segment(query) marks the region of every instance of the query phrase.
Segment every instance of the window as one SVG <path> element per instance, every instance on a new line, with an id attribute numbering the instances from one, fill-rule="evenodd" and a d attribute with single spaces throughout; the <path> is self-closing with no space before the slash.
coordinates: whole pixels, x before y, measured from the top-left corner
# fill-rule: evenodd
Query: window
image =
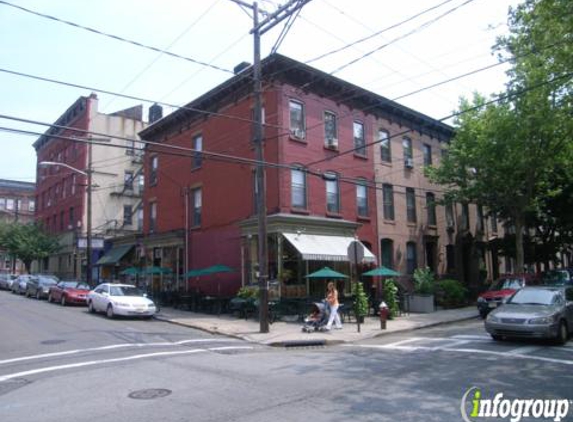
<path id="1" fill-rule="evenodd" d="M 28 206 L 30 211 L 35 211 L 35 201 L 33 200 L 29 200 Z"/>
<path id="2" fill-rule="evenodd" d="M 368 201 L 367 190 L 366 180 L 363 179 L 358 181 L 356 188 L 356 192 L 357 210 L 358 216 L 367 217 L 369 213 Z"/>
<path id="3" fill-rule="evenodd" d="M 409 168 L 413 168 L 413 155 L 412 142 L 410 138 L 405 137 L 402 142 L 405 167 Z"/>
<path id="4" fill-rule="evenodd" d="M 304 105 L 299 102 L 291 100 L 289 103 L 290 115 L 290 131 L 292 136 L 297 139 L 305 139 L 305 120 Z"/>
<path id="5" fill-rule="evenodd" d="M 303 168 L 293 168 L 291 171 L 291 206 L 295 208 L 301 208 L 305 209 L 307 207 L 306 196 L 306 174 Z"/>
<path id="6" fill-rule="evenodd" d="M 407 223 L 415 223 L 417 220 L 416 201 L 415 192 L 415 188 L 406 188 L 406 197 L 407 219 Z"/>
<path id="7" fill-rule="evenodd" d="M 201 167 L 202 163 L 202 157 L 201 151 L 203 150 L 202 145 L 203 147 L 203 140 L 202 135 L 198 135 L 193 138 L 192 147 L 195 151 L 193 155 L 192 168 L 192 169 L 196 169 Z"/>
<path id="8" fill-rule="evenodd" d="M 496 233 L 498 231 L 497 220 L 497 214 L 494 212 L 493 211 L 490 215 L 491 221 L 491 229 L 493 233 Z"/>
<path id="9" fill-rule="evenodd" d="M 338 145 L 337 122 L 337 116 L 333 113 L 325 110 L 324 115 L 325 142 L 325 146 L 331 148 L 336 148 Z"/>
<path id="10" fill-rule="evenodd" d="M 126 140 L 126 147 L 125 154 L 128 155 L 133 156 L 135 153 L 135 140 L 133 140 L 129 139 L 131 140 Z"/>
<path id="11" fill-rule="evenodd" d="M 9 198 L 7 199 L 6 200 L 6 209 L 9 210 L 14 210 L 15 206 L 15 202 L 14 199 L 10 198 Z"/>
<path id="12" fill-rule="evenodd" d="M 380 129 L 378 132 L 378 140 L 380 144 L 381 161 L 386 162 L 391 162 L 391 145 L 388 132 L 384 130 Z"/>
<path id="13" fill-rule="evenodd" d="M 469 206 L 467 203 L 463 203 L 465 204 L 462 204 L 462 219 L 461 223 L 462 227 L 461 226 L 462 230 L 469 230 L 470 225 L 469 222 Z"/>
<path id="14" fill-rule="evenodd" d="M 74 207 L 70 207 L 69 210 L 69 222 L 68 227 L 69 229 L 73 229 L 75 224 L 75 212 Z"/>
<path id="15" fill-rule="evenodd" d="M 143 222 L 144 218 L 143 207 L 140 205 L 136 212 L 137 216 L 137 229 L 138 231 L 142 231 L 143 229 Z"/>
<path id="16" fill-rule="evenodd" d="M 71 195 L 75 195 L 76 191 L 76 186 L 77 178 L 75 174 L 72 175 L 71 188 Z"/>
<path id="17" fill-rule="evenodd" d="M 453 272 L 455 269 L 455 249 L 454 245 L 448 244 L 450 245 L 446 245 L 446 267 L 448 272 Z"/>
<path id="18" fill-rule="evenodd" d="M 124 205 L 123 210 L 123 225 L 131 225 L 132 223 L 132 209 L 131 205 Z"/>
<path id="19" fill-rule="evenodd" d="M 427 222 L 428 226 L 437 226 L 436 209 L 435 197 L 434 193 L 428 192 L 426 194 Z"/>
<path id="20" fill-rule="evenodd" d="M 137 194 L 142 195 L 144 190 L 144 186 L 145 182 L 143 174 L 139 174 L 136 178 L 137 184 Z"/>
<path id="21" fill-rule="evenodd" d="M 446 222 L 446 224 L 447 228 L 452 229 L 455 227 L 454 210 L 454 205 L 450 203 L 445 206 Z"/>
<path id="22" fill-rule="evenodd" d="M 432 164 L 432 150 L 431 146 L 427 144 L 423 144 L 423 152 L 424 166 L 431 166 Z"/>
<path id="23" fill-rule="evenodd" d="M 389 184 L 383 184 L 383 216 L 385 220 L 394 220 L 394 203 L 393 186 Z"/>
<path id="24" fill-rule="evenodd" d="M 152 185 L 156 185 L 158 180 L 158 156 L 152 156 L 150 159 L 150 165 L 149 184 Z"/>
<path id="25" fill-rule="evenodd" d="M 381 262 L 382 266 L 387 267 L 385 268 L 393 269 L 394 265 L 393 264 L 393 240 L 386 238 L 381 240 Z"/>
<path id="26" fill-rule="evenodd" d="M 154 232 L 156 230 L 157 226 L 157 204 L 156 202 L 152 202 L 151 201 L 149 211 L 150 209 L 149 216 L 149 230 L 150 232 Z"/>
<path id="27" fill-rule="evenodd" d="M 336 174 L 331 172 L 325 173 L 326 185 L 327 207 L 327 211 L 330 213 L 340 213 L 340 204 L 339 187 L 339 183 L 338 178 Z"/>
<path id="28" fill-rule="evenodd" d="M 413 274 L 415 270 L 417 267 L 417 258 L 416 243 L 414 242 L 407 242 L 406 247 L 407 269 L 407 274 Z"/>
<path id="29" fill-rule="evenodd" d="M 354 144 L 355 154 L 366 156 L 365 141 L 364 127 L 363 123 L 354 120 L 353 126 L 353 130 Z"/>
<path id="30" fill-rule="evenodd" d="M 482 205 L 478 205 L 477 208 L 477 223 L 476 221 L 477 226 L 477 228 L 476 226 L 477 231 L 483 232 L 484 228 L 484 220 L 483 207 Z"/>
<path id="31" fill-rule="evenodd" d="M 197 188 L 192 190 L 192 201 L 193 199 L 192 210 L 193 213 L 192 218 L 192 226 L 196 227 L 201 225 L 202 219 L 202 192 L 201 188 Z"/>
<path id="32" fill-rule="evenodd" d="M 65 219 L 65 214 L 63 210 L 60 213 L 60 226 L 59 228 L 60 232 L 64 231 Z"/>
<path id="33" fill-rule="evenodd" d="M 133 190 L 133 180 L 134 176 L 133 171 L 127 170 L 126 170 L 124 174 L 124 189 L 129 190 Z"/>

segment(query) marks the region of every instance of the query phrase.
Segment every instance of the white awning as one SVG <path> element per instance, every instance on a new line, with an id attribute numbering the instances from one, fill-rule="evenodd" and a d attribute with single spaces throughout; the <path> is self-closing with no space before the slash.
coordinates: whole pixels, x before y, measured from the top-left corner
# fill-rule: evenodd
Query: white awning
<path id="1" fill-rule="evenodd" d="M 351 242 L 357 240 L 352 237 L 303 234 L 283 233 L 283 235 L 298 251 L 302 256 L 303 260 L 332 261 L 349 261 L 348 256 L 348 248 Z M 376 262 L 375 256 L 364 246 L 364 257 L 363 262 Z"/>

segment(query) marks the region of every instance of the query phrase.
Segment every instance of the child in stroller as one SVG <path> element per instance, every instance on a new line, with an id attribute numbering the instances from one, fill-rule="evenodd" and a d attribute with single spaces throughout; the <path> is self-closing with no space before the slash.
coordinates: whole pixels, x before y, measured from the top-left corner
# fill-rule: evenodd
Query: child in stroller
<path id="1" fill-rule="evenodd" d="M 325 301 L 320 302 L 316 302 L 311 305 L 311 312 L 304 320 L 304 325 L 301 331 L 309 333 L 315 331 L 321 331 L 325 326 L 328 320 L 328 307 Z"/>

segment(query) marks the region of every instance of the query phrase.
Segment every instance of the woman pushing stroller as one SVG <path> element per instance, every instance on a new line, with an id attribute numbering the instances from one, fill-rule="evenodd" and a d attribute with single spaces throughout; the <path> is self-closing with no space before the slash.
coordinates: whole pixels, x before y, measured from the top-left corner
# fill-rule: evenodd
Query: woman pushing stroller
<path id="1" fill-rule="evenodd" d="M 334 322 L 336 329 L 341 329 L 342 327 L 341 321 L 338 312 L 339 305 L 338 296 L 338 292 L 333 281 L 332 281 L 327 284 L 327 288 L 326 301 L 329 307 L 329 317 L 325 329 L 330 331 Z"/>

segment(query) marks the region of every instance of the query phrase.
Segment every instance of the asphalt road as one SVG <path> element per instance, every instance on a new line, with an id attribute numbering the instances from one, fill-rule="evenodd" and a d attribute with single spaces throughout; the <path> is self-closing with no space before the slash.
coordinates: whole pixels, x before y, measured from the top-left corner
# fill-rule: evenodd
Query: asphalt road
<path id="1" fill-rule="evenodd" d="M 486 337 L 479 321 L 382 337 L 358 344 L 321 348 L 283 349 L 260 346 L 157 321 L 113 320 L 88 314 L 84 308 L 65 308 L 0 292 L 0 422 L 55 421 L 261 421 L 462 421 L 460 407 L 463 394 L 474 386 L 480 388 L 484 399 L 499 391 L 512 398 L 550 398 L 573 399 L 573 346 L 559 348 L 542 343 L 496 343 Z M 573 408 L 565 420 L 573 420 Z"/>

